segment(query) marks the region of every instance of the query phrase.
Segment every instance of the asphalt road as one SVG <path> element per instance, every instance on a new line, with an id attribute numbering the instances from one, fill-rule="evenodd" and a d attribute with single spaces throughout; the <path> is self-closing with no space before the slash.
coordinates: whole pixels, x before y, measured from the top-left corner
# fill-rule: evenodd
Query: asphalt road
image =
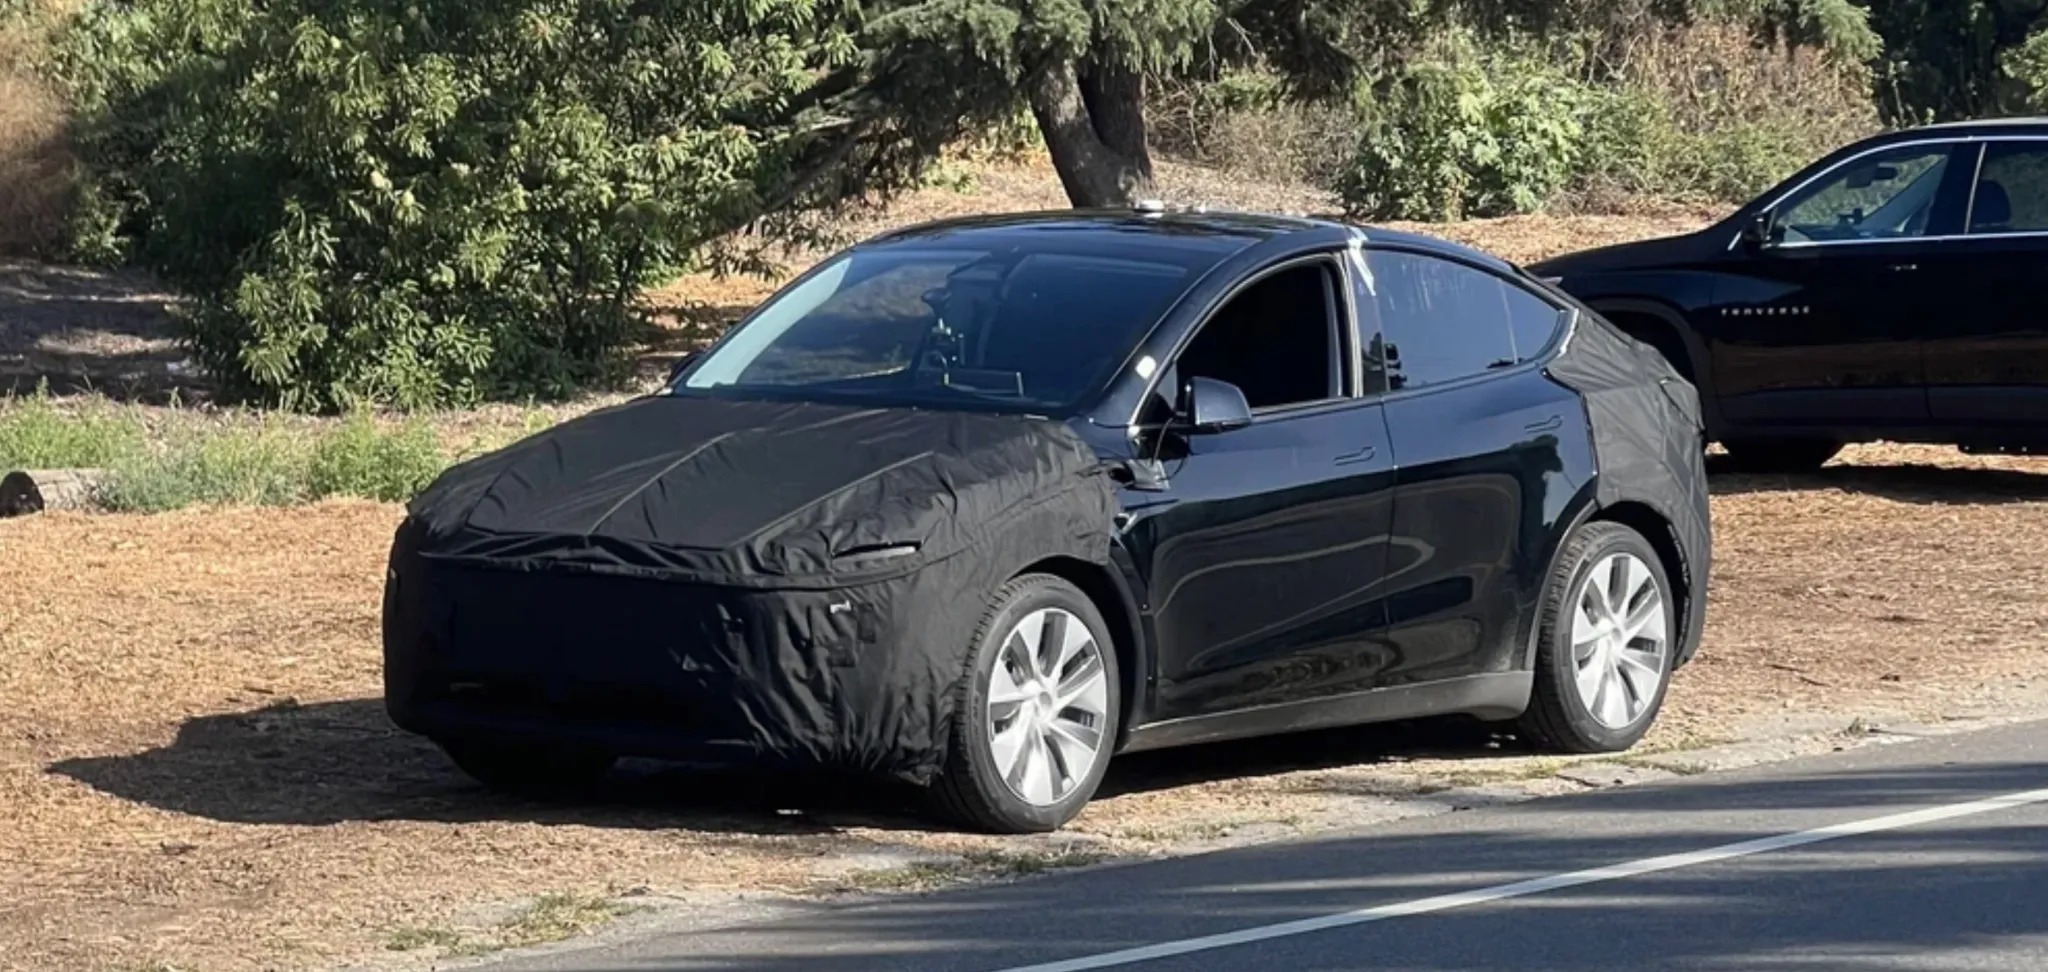
<path id="1" fill-rule="evenodd" d="M 826 911 L 777 922 L 539 957 L 499 967 L 499 972 L 669 970 L 1023 972 L 1253 970 L 1742 970 L 2048 970 L 2048 722 L 2020 727 L 1883 746 L 1751 770 L 1458 813 L 1379 827 L 1362 836 L 1302 842 L 1056 876 L 1005 886 Z"/>

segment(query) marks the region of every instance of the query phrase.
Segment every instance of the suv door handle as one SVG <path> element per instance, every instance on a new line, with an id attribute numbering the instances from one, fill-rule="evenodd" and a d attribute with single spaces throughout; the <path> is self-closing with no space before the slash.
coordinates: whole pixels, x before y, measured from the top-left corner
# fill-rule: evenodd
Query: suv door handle
<path id="1" fill-rule="evenodd" d="M 1919 269 L 1918 264 L 1908 263 L 1894 264 L 1888 268 L 1894 272 L 1913 272 Z"/>
<path id="2" fill-rule="evenodd" d="M 1334 460 L 1337 465 L 1347 465 L 1372 460 L 1376 455 L 1376 447 L 1369 444 L 1356 451 L 1338 456 Z"/>
<path id="3" fill-rule="evenodd" d="M 1554 431 L 1563 425 L 1562 415 L 1552 415 L 1543 420 L 1526 424 L 1525 431 L 1531 433 L 1540 433 Z"/>

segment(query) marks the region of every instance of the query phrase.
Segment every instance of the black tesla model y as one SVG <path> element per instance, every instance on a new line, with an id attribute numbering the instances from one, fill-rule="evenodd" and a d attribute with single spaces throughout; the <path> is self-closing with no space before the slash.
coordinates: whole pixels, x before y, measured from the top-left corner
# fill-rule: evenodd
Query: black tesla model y
<path id="1" fill-rule="evenodd" d="M 1698 396 L 1658 354 L 1510 264 L 1437 240 L 1300 218 L 1143 210 L 1007 216 L 919 226 L 855 246 L 792 282 L 652 395 L 587 415 L 449 471 L 412 504 L 392 551 L 384 620 L 388 711 L 486 783 L 525 788 L 589 781 L 623 755 L 864 773 L 921 783 L 957 821 L 998 832 L 1055 829 L 1080 811 L 1117 752 L 1442 713 L 1513 722 L 1540 743 L 1569 752 L 1619 751 L 1641 738 L 1701 632 L 1710 547 Z"/>

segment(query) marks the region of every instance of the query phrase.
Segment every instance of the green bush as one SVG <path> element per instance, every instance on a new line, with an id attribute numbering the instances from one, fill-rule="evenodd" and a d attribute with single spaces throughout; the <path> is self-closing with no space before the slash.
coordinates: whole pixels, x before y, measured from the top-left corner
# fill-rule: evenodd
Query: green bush
<path id="1" fill-rule="evenodd" d="M 294 426 L 275 419 L 258 422 L 237 419 L 195 422 L 175 428 L 154 448 L 132 450 L 116 458 L 100 497 L 101 504 L 116 511 L 159 512 L 196 504 L 288 505 L 332 497 L 351 497 L 393 502 L 409 500 L 451 462 L 432 426 L 419 419 L 387 428 L 359 413 L 333 426 Z"/>
<path id="2" fill-rule="evenodd" d="M 309 452 L 305 440 L 274 422 L 253 426 L 237 426 L 190 435 L 116 462 L 100 491 L 100 503 L 111 511 L 160 512 L 197 504 L 286 505 L 309 501 Z"/>
<path id="3" fill-rule="evenodd" d="M 74 410 L 61 410 L 54 405 L 43 386 L 33 396 L 0 398 L 0 473 L 20 469 L 102 468 L 139 450 L 143 437 L 142 426 L 132 416 L 120 413 L 109 406 L 96 405 Z"/>
<path id="4" fill-rule="evenodd" d="M 1534 211 L 1566 197 L 1651 196 L 1731 203 L 1743 201 L 1812 160 L 1877 128 L 1867 71 L 1831 61 L 1815 50 L 1764 45 L 1747 29 L 1728 23 L 1700 22 L 1679 29 L 1654 28 L 1625 44 L 1612 63 L 1567 40 L 1536 49 L 1507 41 L 1483 45 L 1465 36 L 1437 39 L 1420 56 L 1371 82 L 1358 110 L 1360 140 L 1336 187 L 1348 208 L 1369 217 L 1444 220 Z"/>
<path id="5" fill-rule="evenodd" d="M 427 485 L 448 464 L 434 429 L 422 421 L 411 421 L 391 431 L 382 430 L 367 415 L 356 414 L 318 441 L 311 456 L 308 488 L 314 497 L 349 496 L 396 502 L 408 501 Z"/>
<path id="6" fill-rule="evenodd" d="M 1449 57 L 1416 62 L 1378 83 L 1363 110 L 1358 150 L 1337 186 L 1347 209 L 1369 217 L 1418 220 L 1450 220 L 1530 211 L 1540 207 L 1568 184 L 1582 147 L 1581 105 L 1587 97 L 1582 85 L 1532 59 L 1498 56 L 1481 58 L 1460 47 Z"/>
<path id="7" fill-rule="evenodd" d="M 57 39 L 50 69 L 73 100 L 77 148 L 87 167 L 70 239 L 79 257 L 141 262 L 196 299 L 185 326 L 199 362 L 231 389 L 263 402 L 323 410 L 375 401 L 413 407 L 499 396 L 556 396 L 615 373 L 643 315 L 637 293 L 656 274 L 686 264 L 707 233 L 759 205 L 757 186 L 806 142 L 795 130 L 747 127 L 745 120 L 779 108 L 851 44 L 828 28 L 818 0 L 270 0 L 93 0 Z"/>

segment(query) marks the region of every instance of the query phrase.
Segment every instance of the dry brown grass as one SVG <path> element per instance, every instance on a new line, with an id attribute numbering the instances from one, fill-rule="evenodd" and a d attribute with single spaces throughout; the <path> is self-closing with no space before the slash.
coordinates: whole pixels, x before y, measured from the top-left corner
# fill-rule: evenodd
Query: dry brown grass
<path id="1" fill-rule="evenodd" d="M 34 72 L 31 66 L 44 42 L 43 24 L 28 17 L 0 23 L 0 254 L 32 252 L 57 242 L 71 197 L 74 161 L 66 136 L 68 117 L 62 102 Z M 65 0 L 55 0 L 45 5 L 53 12 L 71 5 Z"/>
<path id="2" fill-rule="evenodd" d="M 849 876 L 849 860 L 910 850 L 960 862 L 909 865 L 912 886 L 953 873 L 989 875 L 995 858 L 1079 860 L 1184 847 L 1244 828 L 1292 828 L 1328 820 L 1348 797 L 1547 777 L 1558 765 L 1492 749 L 1485 740 L 1437 730 L 1368 729 L 1128 758 L 1061 846 L 924 831 L 899 793 L 802 789 L 748 777 L 626 774 L 593 804 L 553 807 L 488 795 L 463 780 L 429 745 L 391 730 L 378 703 L 377 607 L 383 555 L 397 508 L 357 502 L 286 510 L 198 510 L 155 516 L 55 516 L 0 522 L 0 900 L 0 950 L 25 967 L 71 971 L 159 963 L 221 971 L 317 967 L 388 952 L 395 939 L 431 955 L 436 943 L 504 940 L 504 919 L 461 927 L 476 908 L 568 894 L 589 903 L 636 887 L 695 897 L 747 889 L 818 893 L 892 885 L 896 878 Z M 1652 745 L 1675 749 L 1740 736 L 1789 714 L 1950 716 L 1992 710 L 2048 676 L 2039 634 L 2048 623 L 2048 460 L 1968 460 L 1944 449 L 1861 446 L 1818 476 L 1716 478 L 1718 553 L 1708 638 L 1699 662 L 1680 676 Z"/>

